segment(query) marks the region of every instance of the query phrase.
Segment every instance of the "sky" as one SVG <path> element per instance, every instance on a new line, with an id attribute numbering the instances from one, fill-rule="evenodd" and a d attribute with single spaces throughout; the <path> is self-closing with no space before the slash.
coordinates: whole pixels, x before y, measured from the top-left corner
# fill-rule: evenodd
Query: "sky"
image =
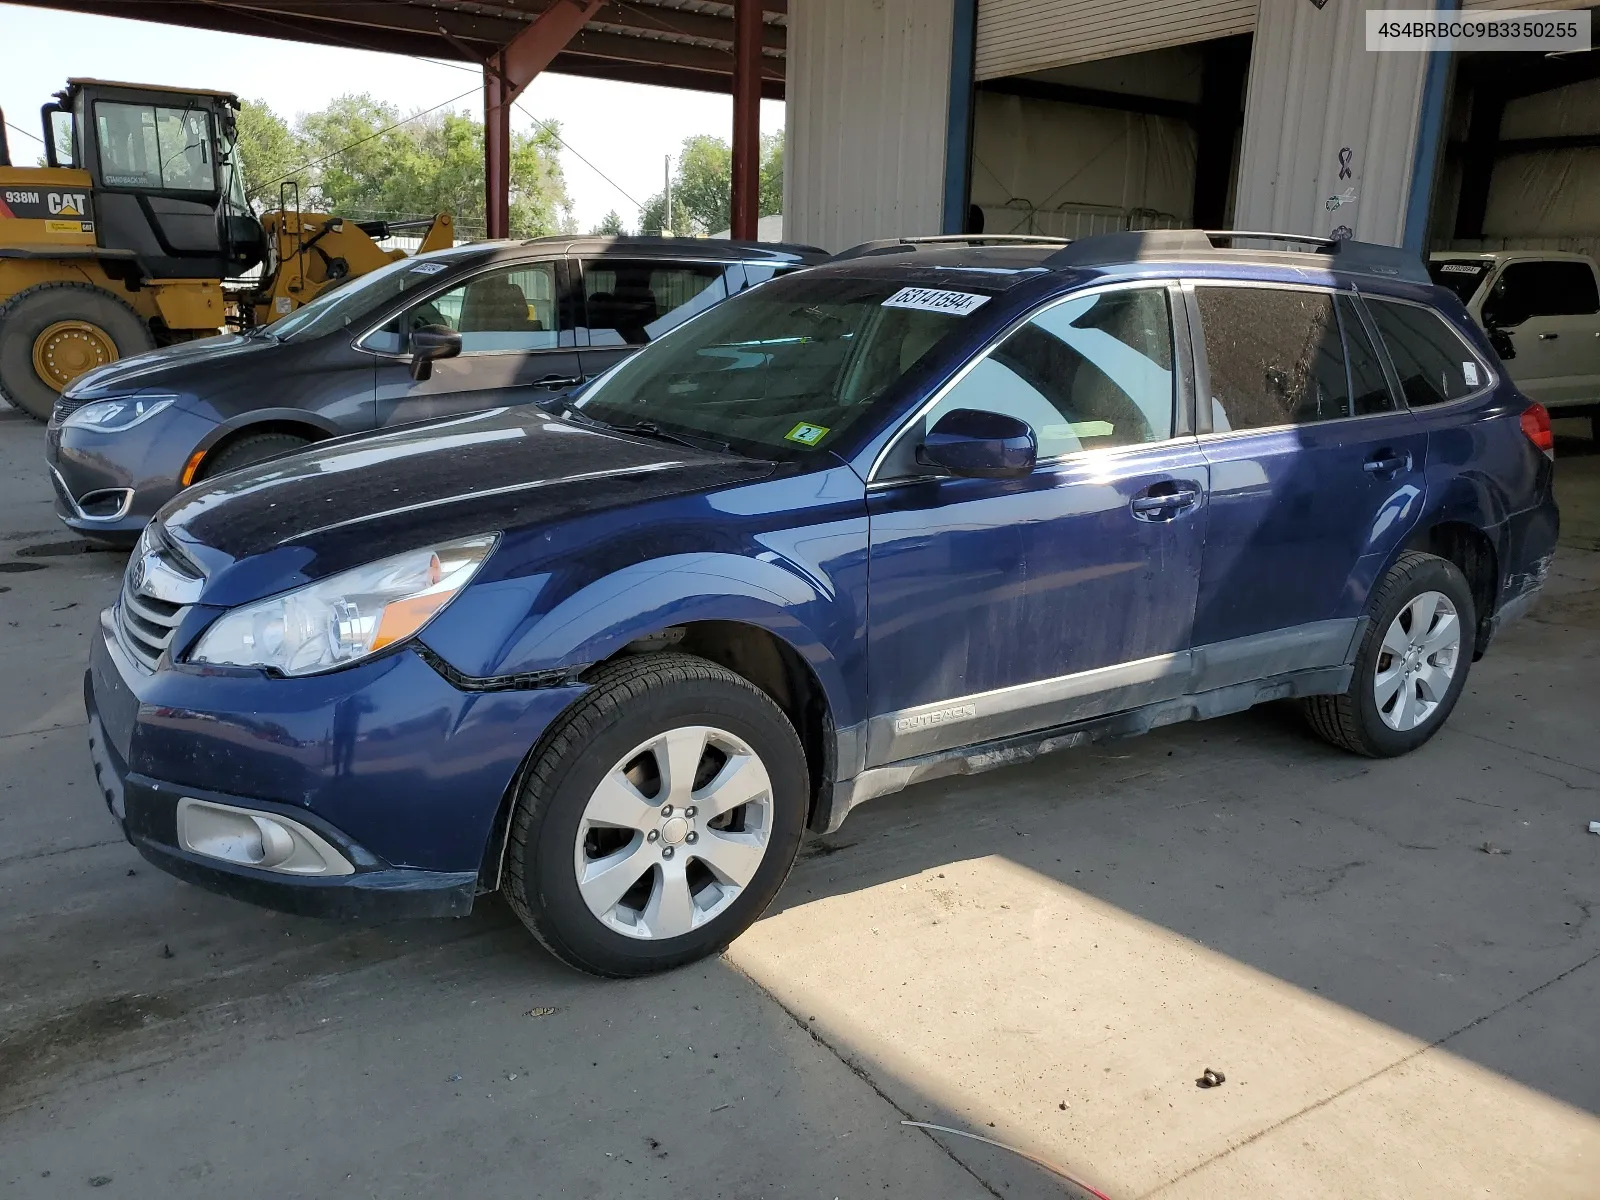
<path id="1" fill-rule="evenodd" d="M 227 90 L 266 103 L 286 118 L 321 108 L 340 94 L 367 92 L 410 113 L 470 92 L 451 107 L 481 120 L 481 72 L 469 66 L 383 54 L 47 10 L 0 2 L 0 104 L 10 125 L 39 134 L 39 108 L 72 76 Z M 588 230 L 614 208 L 631 229 L 636 223 L 638 203 L 662 188 L 664 155 L 675 155 L 683 138 L 700 133 L 731 138 L 731 96 L 545 74 L 536 79 L 518 100 L 521 107 L 542 120 L 559 120 L 563 140 L 599 172 L 564 150 L 562 162 L 580 230 Z M 41 146 L 14 128 L 8 129 L 14 162 L 32 163 Z M 781 130 L 785 114 L 782 102 L 762 101 L 762 132 Z M 531 118 L 513 108 L 514 129 L 532 128 Z"/>

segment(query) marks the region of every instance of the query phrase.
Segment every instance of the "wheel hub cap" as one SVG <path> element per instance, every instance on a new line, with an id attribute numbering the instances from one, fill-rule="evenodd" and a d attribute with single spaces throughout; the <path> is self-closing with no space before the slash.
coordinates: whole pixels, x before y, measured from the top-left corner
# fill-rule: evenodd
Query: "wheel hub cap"
<path id="1" fill-rule="evenodd" d="M 115 361 L 119 357 L 115 343 L 104 330 L 88 321 L 69 320 L 53 324 L 42 331 L 35 341 L 32 354 L 34 368 L 39 377 L 59 392 L 79 376 L 90 369 Z"/>
<path id="2" fill-rule="evenodd" d="M 1460 619 L 1450 599 L 1438 591 L 1420 593 L 1405 605 L 1386 631 L 1377 660 L 1373 689 L 1379 715 L 1388 727 L 1402 733 L 1413 730 L 1431 718 L 1448 692 L 1459 658 L 1461 639 Z"/>
<path id="3" fill-rule="evenodd" d="M 588 800 L 575 837 L 574 868 L 578 889 L 590 912 L 611 930 L 645 941 L 684 936 L 719 916 L 748 886 L 765 857 L 772 821 L 772 785 L 761 758 L 737 736 L 712 726 L 686 726 L 670 729 L 634 748 L 606 773 Z"/>

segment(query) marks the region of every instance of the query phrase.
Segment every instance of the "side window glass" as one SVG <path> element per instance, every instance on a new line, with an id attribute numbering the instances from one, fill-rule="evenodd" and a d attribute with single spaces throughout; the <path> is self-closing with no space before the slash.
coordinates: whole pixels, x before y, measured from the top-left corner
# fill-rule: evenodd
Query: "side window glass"
<path id="1" fill-rule="evenodd" d="M 95 107 L 102 177 L 108 186 L 174 190 L 212 191 L 216 185 L 211 153 L 208 115 L 203 110 L 97 101 Z"/>
<path id="2" fill-rule="evenodd" d="M 1041 312 L 982 359 L 924 418 L 923 435 L 947 411 L 963 408 L 1004 413 L 1027 422 L 1035 432 L 1040 460 L 1084 450 L 1166 440 L 1173 435 L 1174 382 L 1171 322 L 1165 288 L 1119 290 L 1065 301 Z"/>
<path id="3" fill-rule="evenodd" d="M 583 265 L 584 293 L 588 339 L 590 346 L 644 345 L 728 296 L 723 266 L 715 264 L 676 264 L 658 261 L 628 261 L 608 259 L 587 261 Z"/>
<path id="4" fill-rule="evenodd" d="M 1352 410 L 1355 415 L 1368 415 L 1393 410 L 1398 407 L 1391 392 L 1378 354 L 1351 298 L 1340 294 L 1335 301 L 1343 331 L 1352 393 Z"/>
<path id="5" fill-rule="evenodd" d="M 1238 288 L 1205 286 L 1197 289 L 1212 394 L 1211 411 L 1213 432 L 1239 431 L 1336 419 L 1350 414 L 1348 384 L 1338 322 L 1331 294 L 1280 288 Z"/>
<path id="6" fill-rule="evenodd" d="M 1484 304 L 1485 323 L 1512 328 L 1531 317 L 1593 314 L 1600 309 L 1600 294 L 1593 270 L 1587 263 L 1575 260 L 1515 261 L 1505 268 Z"/>
<path id="7" fill-rule="evenodd" d="M 1463 398 L 1489 383 L 1488 369 L 1470 347 L 1439 315 L 1421 306 L 1368 298 L 1367 304 L 1398 373 L 1406 402 L 1412 407 L 1421 407 Z"/>
<path id="8" fill-rule="evenodd" d="M 550 263 L 520 265 L 479 275 L 455 288 L 420 303 L 368 338 L 366 344 L 375 351 L 401 353 L 411 331 L 425 326 L 441 324 L 462 334 L 462 354 L 553 349 L 558 345 L 555 273 Z"/>

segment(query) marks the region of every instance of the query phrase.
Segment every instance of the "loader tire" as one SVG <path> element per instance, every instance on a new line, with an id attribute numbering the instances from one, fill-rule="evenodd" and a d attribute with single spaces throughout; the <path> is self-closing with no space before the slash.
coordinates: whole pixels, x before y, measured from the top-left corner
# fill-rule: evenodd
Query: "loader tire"
<path id="1" fill-rule="evenodd" d="M 12 296 L 0 309 L 0 390 L 11 403 L 38 420 L 48 420 L 61 390 L 86 370 L 155 348 L 155 341 L 147 324 L 129 305 L 110 293 L 89 283 L 63 281 L 36 285 Z"/>

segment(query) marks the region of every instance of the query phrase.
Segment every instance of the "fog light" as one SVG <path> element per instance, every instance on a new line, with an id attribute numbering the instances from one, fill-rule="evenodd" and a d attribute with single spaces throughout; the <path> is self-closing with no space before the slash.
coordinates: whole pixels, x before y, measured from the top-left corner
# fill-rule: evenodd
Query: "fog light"
<path id="1" fill-rule="evenodd" d="M 287 817 L 186 797 L 179 799 L 176 812 L 179 845 L 190 852 L 236 864 L 300 876 L 325 876 L 354 874 L 354 866 L 326 840 L 311 829 Z"/>

